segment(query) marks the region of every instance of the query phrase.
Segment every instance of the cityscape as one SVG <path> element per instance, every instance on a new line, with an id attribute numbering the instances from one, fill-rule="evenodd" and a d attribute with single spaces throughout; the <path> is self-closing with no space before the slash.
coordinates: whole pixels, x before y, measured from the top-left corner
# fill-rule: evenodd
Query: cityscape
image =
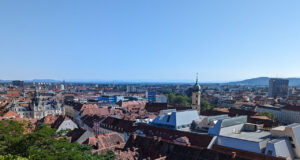
<path id="1" fill-rule="evenodd" d="M 109 150 L 111 155 L 117 159 L 259 159 L 297 159 L 300 155 L 300 106 L 300 87 L 294 86 L 289 86 L 289 80 L 278 78 L 269 78 L 269 85 L 237 85 L 233 83 L 215 84 L 199 84 L 197 77 L 194 84 L 189 83 L 183 84 L 151 84 L 147 83 L 133 84 L 98 84 L 55 82 L 26 82 L 19 80 L 1 83 L 0 91 L 1 99 L 1 122 L 5 124 L 8 120 L 22 123 L 28 132 L 33 132 L 45 124 L 54 129 L 57 134 L 67 130 L 62 135 L 71 143 L 91 146 L 91 153 L 106 154 Z"/>
<path id="2" fill-rule="evenodd" d="M 64 0 L 27 1 L 14 0 L 0 2 L 0 160 L 235 160 L 300 160 L 300 56 L 299 52 L 300 30 L 300 1 L 250 0 L 207 1 L 199 0 L 184 1 L 176 0 L 124 0 L 108 1 L 100 0 L 80 1 Z"/>

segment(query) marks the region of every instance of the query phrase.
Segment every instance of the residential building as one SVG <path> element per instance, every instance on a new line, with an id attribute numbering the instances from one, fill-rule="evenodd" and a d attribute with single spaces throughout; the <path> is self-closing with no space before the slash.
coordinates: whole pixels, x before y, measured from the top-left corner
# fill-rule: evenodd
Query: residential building
<path id="1" fill-rule="evenodd" d="M 24 85 L 24 81 L 18 80 L 14 80 L 13 82 L 12 80 L 12 85 L 19 87 L 23 87 Z"/>
<path id="2" fill-rule="evenodd" d="M 151 91 L 153 92 L 148 92 L 148 98 L 147 96 L 148 102 L 153 103 L 157 102 L 156 101 L 156 97 L 157 93 L 156 91 Z"/>
<path id="3" fill-rule="evenodd" d="M 270 144 L 275 144 L 281 142 L 281 145 L 278 144 L 278 148 L 276 145 L 272 145 L 266 149 L 266 153 L 272 155 L 283 154 L 293 156 L 293 155 L 296 157 L 291 157 L 293 160 L 294 158 L 299 159 L 300 157 L 300 125 L 299 123 L 295 123 L 285 126 L 280 126 L 272 129 L 271 132 L 272 136 L 278 138 L 282 138 Z M 291 153 L 285 150 L 292 149 L 292 153 Z"/>
<path id="4" fill-rule="evenodd" d="M 193 121 L 199 119 L 199 116 L 197 111 L 196 110 L 192 110 L 178 111 L 170 110 L 170 112 L 162 112 L 162 114 L 158 116 L 154 119 L 150 125 L 159 127 L 172 129 L 179 130 L 189 129 Z"/>
<path id="5" fill-rule="evenodd" d="M 296 123 L 300 123 L 300 106 L 295 106 L 287 105 L 280 107 L 278 106 L 266 105 L 264 106 L 258 106 L 257 110 L 256 111 L 260 113 L 263 112 L 268 112 L 274 114 L 275 114 L 275 118 L 282 124 L 289 124 Z"/>
<path id="6" fill-rule="evenodd" d="M 276 78 L 271 78 L 269 81 L 269 89 L 268 93 L 269 97 L 277 98 L 280 97 L 287 97 L 288 93 L 288 90 L 289 80 L 282 79 Z"/>
<path id="7" fill-rule="evenodd" d="M 161 94 L 157 95 L 156 95 L 155 99 L 155 103 L 167 103 L 167 97 L 165 95 Z"/>
<path id="8" fill-rule="evenodd" d="M 98 97 L 98 100 L 105 102 L 116 102 L 116 96 L 100 96 L 102 97 Z"/>
<path id="9" fill-rule="evenodd" d="M 51 126 L 51 127 L 56 129 L 56 132 L 58 132 L 62 130 L 74 130 L 75 128 L 79 128 L 78 127 L 72 120 L 65 116 L 61 115 L 56 119 L 56 120 Z"/>

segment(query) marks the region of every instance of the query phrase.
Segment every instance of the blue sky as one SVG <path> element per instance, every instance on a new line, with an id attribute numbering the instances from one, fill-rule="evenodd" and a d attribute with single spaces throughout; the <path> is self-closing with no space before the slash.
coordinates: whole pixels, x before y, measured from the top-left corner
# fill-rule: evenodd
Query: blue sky
<path id="1" fill-rule="evenodd" d="M 48 78 L 61 80 L 65 79 L 98 80 L 154 80 L 158 81 L 175 80 L 193 80 L 198 71 L 200 82 L 219 81 L 229 81 L 262 76 L 281 77 L 300 77 L 300 9 L 300 1 L 296 0 L 283 1 L 279 0 L 151 0 L 91 0 L 87 1 L 67 0 L 2 0 L 0 6 L 0 79 L 38 79 Z"/>

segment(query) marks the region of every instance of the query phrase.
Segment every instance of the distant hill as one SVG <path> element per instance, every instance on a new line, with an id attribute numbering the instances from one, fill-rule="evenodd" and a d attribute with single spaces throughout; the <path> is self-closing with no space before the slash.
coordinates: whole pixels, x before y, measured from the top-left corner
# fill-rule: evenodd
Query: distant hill
<path id="1" fill-rule="evenodd" d="M 33 82 L 40 83 L 58 83 L 62 81 L 50 79 L 34 79 L 32 80 L 24 80 L 25 83 L 29 83 Z M 0 83 L 10 83 L 14 80 L 1 80 L 0 78 Z"/>
<path id="2" fill-rule="evenodd" d="M 259 86 L 265 86 L 269 85 L 269 79 L 271 78 L 267 77 L 257 77 L 259 78 L 254 78 L 241 81 L 234 82 L 230 82 L 227 84 L 232 85 L 242 85 Z M 287 78 L 285 79 L 289 80 L 289 86 L 300 86 L 300 78 Z"/>

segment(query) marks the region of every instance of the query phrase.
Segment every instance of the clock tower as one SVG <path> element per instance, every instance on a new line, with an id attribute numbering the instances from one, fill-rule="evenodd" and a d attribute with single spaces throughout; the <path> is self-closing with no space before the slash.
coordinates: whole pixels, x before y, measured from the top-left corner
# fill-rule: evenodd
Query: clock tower
<path id="1" fill-rule="evenodd" d="M 198 83 L 198 74 L 197 72 L 196 82 L 192 89 L 192 106 L 191 104 L 192 109 L 197 110 L 200 115 L 201 107 L 201 88 L 199 84 Z"/>

